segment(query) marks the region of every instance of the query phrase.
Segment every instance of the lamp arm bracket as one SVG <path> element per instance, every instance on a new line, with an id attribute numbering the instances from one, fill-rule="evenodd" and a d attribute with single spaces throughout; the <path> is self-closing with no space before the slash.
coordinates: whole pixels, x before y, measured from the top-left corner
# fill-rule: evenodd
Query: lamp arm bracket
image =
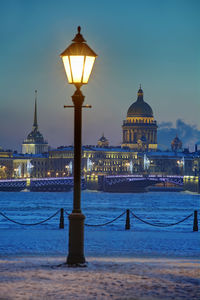
<path id="1" fill-rule="evenodd" d="M 82 108 L 92 108 L 92 105 L 91 105 L 85 104 L 87 105 L 82 106 Z"/>
<path id="2" fill-rule="evenodd" d="M 75 106 L 71 105 L 64 105 L 64 108 L 75 108 Z M 92 108 L 92 106 L 90 105 L 86 105 L 82 106 L 82 108 Z"/>

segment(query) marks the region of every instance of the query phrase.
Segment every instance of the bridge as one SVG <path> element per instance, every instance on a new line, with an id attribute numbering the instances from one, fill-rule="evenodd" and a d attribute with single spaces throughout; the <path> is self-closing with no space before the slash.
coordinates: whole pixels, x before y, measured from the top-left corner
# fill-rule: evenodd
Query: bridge
<path id="1" fill-rule="evenodd" d="M 183 185 L 183 176 L 169 175 L 165 176 L 159 175 L 114 175 L 99 175 L 98 178 L 98 184 L 95 188 L 103 191 L 116 192 L 134 192 L 143 191 L 146 187 L 154 185 L 158 183 L 171 183 L 174 185 L 182 187 Z M 53 178 L 36 178 L 18 179 L 14 179 L 0 180 L 0 191 L 21 191 L 25 190 L 36 191 L 70 191 L 73 186 L 73 177 L 57 177 Z M 82 189 L 84 189 L 86 184 L 84 178 L 82 178 Z M 86 187 L 90 189 L 89 185 Z"/>
<path id="2" fill-rule="evenodd" d="M 183 176 L 173 175 L 168 175 L 164 176 L 160 175 L 114 175 L 112 176 L 100 176 L 103 178 L 99 178 L 99 189 L 104 191 L 113 192 L 144 192 L 146 187 L 154 185 L 158 183 L 163 183 L 164 186 L 166 183 L 170 183 L 176 186 L 182 187 L 183 185 Z"/>
<path id="3" fill-rule="evenodd" d="M 161 176 L 163 175 L 147 175 L 149 176 L 141 175 L 115 175 L 111 176 L 106 176 L 104 177 L 106 181 L 109 185 L 115 184 L 123 182 L 140 181 L 148 180 L 153 182 L 152 183 L 157 182 L 155 183 L 161 182 L 165 182 L 172 183 L 176 185 L 182 186 L 183 184 L 183 176 L 171 175 Z"/>
<path id="4" fill-rule="evenodd" d="M 14 179 L 0 180 L 0 191 L 21 191 L 25 190 L 36 191 L 65 191 L 69 191 L 72 189 L 73 185 L 73 177 L 58 177 L 54 178 L 36 178 L 18 179 Z M 85 182 L 83 177 L 82 179 L 82 188 L 86 187 L 85 186 Z"/>

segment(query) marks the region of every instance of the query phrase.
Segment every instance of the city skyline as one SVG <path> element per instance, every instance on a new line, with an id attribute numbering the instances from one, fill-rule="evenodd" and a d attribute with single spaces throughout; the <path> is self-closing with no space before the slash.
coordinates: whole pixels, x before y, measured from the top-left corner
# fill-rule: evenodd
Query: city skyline
<path id="1" fill-rule="evenodd" d="M 111 145 L 120 145 L 122 141 L 122 124 L 126 117 L 128 108 L 137 98 L 137 91 L 141 82 L 144 93 L 144 100 L 153 108 L 154 116 L 160 126 L 158 133 L 158 146 L 162 147 L 164 142 L 171 147 L 169 143 L 176 133 L 185 137 L 184 147 L 192 146 L 200 141 L 200 125 L 198 116 L 200 107 L 199 101 L 200 91 L 199 85 L 200 73 L 200 42 L 198 38 L 200 25 L 199 17 L 200 3 L 196 1 L 170 1 L 166 2 L 156 1 L 126 1 L 123 5 L 118 1 L 102 2 L 96 7 L 92 7 L 92 1 L 78 2 L 78 9 L 74 10 L 73 4 L 65 1 L 45 1 L 41 3 L 37 1 L 1 1 L 0 15 L 2 44 L 0 56 L 1 67 L 0 100 L 1 105 L 0 124 L 1 128 L 0 139 L 0 147 L 21 150 L 21 143 L 31 129 L 34 103 L 34 90 L 38 89 L 38 118 L 39 128 L 53 148 L 62 145 L 73 144 L 73 111 L 63 109 L 63 104 L 71 104 L 71 96 L 74 90 L 67 82 L 59 54 L 69 45 L 75 34 L 78 25 L 82 25 L 82 32 L 89 45 L 97 52 L 98 56 L 91 78 L 87 86 L 83 88 L 83 93 L 86 97 L 85 102 L 92 105 L 92 109 L 83 111 L 83 144 L 96 144 L 103 132 L 109 140 Z"/>

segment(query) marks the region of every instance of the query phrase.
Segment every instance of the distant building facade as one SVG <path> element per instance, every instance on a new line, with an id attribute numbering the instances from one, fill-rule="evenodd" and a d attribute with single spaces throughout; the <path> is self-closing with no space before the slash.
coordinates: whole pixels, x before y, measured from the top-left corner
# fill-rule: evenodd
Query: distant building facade
<path id="1" fill-rule="evenodd" d="M 153 116 L 152 108 L 143 100 L 143 90 L 139 87 L 137 101 L 132 104 L 128 110 L 126 119 L 123 124 L 122 128 L 123 134 L 123 142 L 121 146 L 117 147 L 111 147 L 107 138 L 103 135 L 98 141 L 96 146 L 82 146 L 82 176 L 92 178 L 96 178 L 100 175 L 123 175 L 140 174 L 171 175 L 192 175 L 196 176 L 200 174 L 200 152 L 196 146 L 194 154 L 182 151 L 182 142 L 177 136 L 172 140 L 171 145 L 172 151 L 157 151 L 157 124 Z M 11 151 L 5 151 L 0 147 L 0 179 L 23 178 L 67 177 L 73 175 L 74 155 L 74 150 L 73 146 L 63 146 L 56 149 L 50 150 L 48 144 L 44 139 L 42 134 L 38 131 L 37 114 L 37 93 L 36 91 L 34 117 L 33 126 L 32 130 L 22 144 L 22 153 L 19 154 Z"/>
<path id="2" fill-rule="evenodd" d="M 13 155 L 12 151 L 4 151 L 1 147 L 0 154 L 0 179 L 5 179 L 12 178 L 13 172 L 13 163 L 12 159 Z"/>
<path id="3" fill-rule="evenodd" d="M 82 175 L 91 174 L 99 175 L 104 174 L 116 175 L 119 174 L 129 174 L 133 172 L 133 169 L 136 173 L 138 171 L 137 166 L 137 153 L 126 149 L 107 147 L 104 148 L 92 146 L 83 146 L 82 151 Z M 49 175 L 54 176 L 61 176 L 72 175 L 73 171 L 73 147 L 65 147 L 49 151 Z"/>
<path id="4" fill-rule="evenodd" d="M 22 146 L 22 153 L 25 154 L 39 154 L 43 153 L 48 152 L 49 147 L 47 141 L 45 141 L 43 136 L 38 129 L 37 116 L 37 91 L 35 91 L 36 96 L 35 99 L 35 103 L 34 120 L 32 130 L 28 135 L 26 139 L 23 141 Z"/>
<path id="5" fill-rule="evenodd" d="M 109 147 L 103 148 L 92 146 L 82 146 L 82 176 L 115 175 L 147 174 L 164 175 L 192 175 L 197 176 L 200 172 L 200 152 L 194 153 L 174 152 L 170 151 L 166 152 L 162 151 L 138 152 L 131 149 L 118 147 Z M 57 177 L 65 177 L 73 175 L 74 155 L 74 150 L 72 146 L 67 147 L 60 147 L 43 154 L 21 154 L 3 151 L 0 152 L 0 179 L 23 178 L 34 178 Z"/>
<path id="6" fill-rule="evenodd" d="M 127 147 L 136 151 L 155 151 L 157 148 L 157 124 L 154 118 L 152 109 L 149 104 L 144 101 L 143 96 L 143 91 L 140 85 L 137 95 L 137 101 L 130 106 L 128 110 L 126 119 L 123 123 L 122 127 L 123 135 L 123 139 L 122 148 Z"/>
<path id="7" fill-rule="evenodd" d="M 155 151 L 157 152 L 151 151 L 153 152 L 148 152 L 145 154 L 140 154 L 141 159 L 141 164 L 143 164 L 142 168 L 146 174 L 165 175 L 181 175 L 179 176 L 188 175 L 194 175 L 194 164 L 195 160 L 194 157 L 195 157 L 193 153 L 186 154 L 183 152 L 177 152 L 167 151 L 169 152 L 161 151 Z"/>

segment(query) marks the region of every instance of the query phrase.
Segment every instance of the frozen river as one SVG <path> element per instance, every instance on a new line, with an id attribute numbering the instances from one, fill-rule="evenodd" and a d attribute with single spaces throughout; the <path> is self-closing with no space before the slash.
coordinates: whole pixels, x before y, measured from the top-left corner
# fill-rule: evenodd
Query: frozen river
<path id="1" fill-rule="evenodd" d="M 196 257 L 199 253 L 199 232 L 193 233 L 193 216 L 178 225 L 164 228 L 156 227 L 145 224 L 131 216 L 131 230 L 125 232 L 125 215 L 109 225 L 97 227 L 85 227 L 85 246 L 87 254 L 92 255 L 123 255 L 127 256 L 134 255 L 179 255 Z M 134 214 L 146 221 L 158 224 L 160 223 L 169 224 L 177 222 L 199 209 L 200 199 L 200 195 L 190 193 L 154 192 L 134 194 L 107 193 L 91 191 L 82 191 L 82 210 L 86 217 L 86 224 L 100 224 L 110 221 L 123 213 L 126 209 L 130 209 Z M 68 240 L 68 222 L 67 215 L 65 215 L 65 230 L 58 230 L 59 220 L 59 213 L 54 218 L 43 224 L 35 226 L 24 226 L 15 224 L 8 221 L 0 215 L 0 255 L 15 254 L 62 254 L 66 252 Z M 63 193 L 38 193 L 24 192 L 12 193 L 0 192 L 0 211 L 12 219 L 24 223 L 35 223 L 45 219 L 52 215 L 62 207 L 68 212 L 72 211 L 73 192 Z"/>

